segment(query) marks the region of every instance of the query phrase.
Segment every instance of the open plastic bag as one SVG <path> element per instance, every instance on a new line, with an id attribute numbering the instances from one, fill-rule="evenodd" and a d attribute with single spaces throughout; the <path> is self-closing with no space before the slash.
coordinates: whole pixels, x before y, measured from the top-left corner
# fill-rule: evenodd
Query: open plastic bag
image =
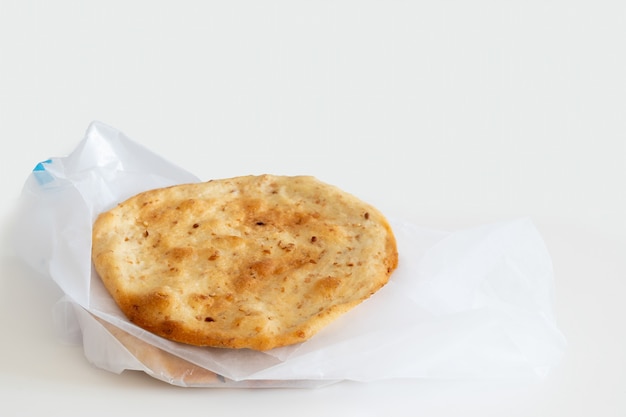
<path id="1" fill-rule="evenodd" d="M 130 323 L 114 303 L 91 265 L 91 226 L 97 215 L 136 193 L 153 188 L 201 180 L 174 165 L 100 122 L 93 122 L 73 153 L 65 157 L 53 158 L 37 164 L 24 186 L 18 220 L 19 235 L 15 237 L 18 252 L 26 262 L 56 282 L 66 295 L 55 307 L 55 318 L 67 336 L 81 339 L 87 359 L 97 366 L 118 373 L 126 369 L 142 371 L 174 385 L 216 387 L 316 387 L 343 380 L 367 381 L 394 378 L 448 379 L 542 377 L 559 362 L 566 342 L 557 327 L 552 313 L 553 282 L 551 260 L 542 239 L 529 219 L 524 218 L 452 232 L 423 229 L 400 219 L 389 218 L 399 246 L 399 266 L 386 286 L 304 343 L 263 352 L 191 346 L 165 340 Z"/>

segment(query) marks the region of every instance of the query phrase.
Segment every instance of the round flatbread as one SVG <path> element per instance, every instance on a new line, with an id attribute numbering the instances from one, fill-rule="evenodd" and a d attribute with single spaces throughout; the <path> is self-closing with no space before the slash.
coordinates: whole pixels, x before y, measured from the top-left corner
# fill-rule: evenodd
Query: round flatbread
<path id="1" fill-rule="evenodd" d="M 327 324 L 369 297 L 387 283 L 398 262 L 396 242 L 387 220 L 376 208 L 337 188 L 309 176 L 282 176 L 263 175 L 239 177 L 161 188 L 140 193 L 99 216 L 94 224 L 92 254 L 95 267 L 105 286 L 128 319 L 140 327 L 171 340 L 193 345 L 264 350 L 305 341 Z"/>

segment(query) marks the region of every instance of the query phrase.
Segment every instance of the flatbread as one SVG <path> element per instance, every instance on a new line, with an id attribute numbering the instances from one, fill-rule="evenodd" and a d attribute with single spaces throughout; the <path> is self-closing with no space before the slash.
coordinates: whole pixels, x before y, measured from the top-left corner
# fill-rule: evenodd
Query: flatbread
<path id="1" fill-rule="evenodd" d="M 247 176 L 174 186 L 143 192 L 99 215 L 93 226 L 92 256 L 95 268 L 112 297 L 130 321 L 147 330 L 170 340 L 200 346 L 264 350 L 306 341 L 329 323 L 373 294 L 387 283 L 398 262 L 396 242 L 387 220 L 376 208 L 337 188 L 309 176 L 261 176 Z"/>
<path id="2" fill-rule="evenodd" d="M 96 320 L 132 354 L 136 359 L 142 363 L 145 368 L 146 373 L 157 378 L 176 385 L 185 386 L 223 385 L 224 379 L 220 376 L 213 372 L 189 362 L 175 355 L 150 344 L 111 324 L 97 317 L 93 316 Z"/>

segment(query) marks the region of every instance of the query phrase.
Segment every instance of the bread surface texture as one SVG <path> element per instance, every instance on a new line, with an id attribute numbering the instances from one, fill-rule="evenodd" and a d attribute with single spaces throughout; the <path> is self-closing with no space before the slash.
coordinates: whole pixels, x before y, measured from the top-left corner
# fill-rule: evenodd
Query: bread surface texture
<path id="1" fill-rule="evenodd" d="M 140 327 L 170 340 L 200 346 L 264 350 L 305 341 L 336 318 L 372 295 L 387 283 L 398 262 L 396 242 L 388 222 L 379 210 L 340 189 L 309 176 L 284 176 L 261 175 L 237 177 L 156 189 L 138 194 L 97 217 L 93 227 L 92 256 L 95 268 L 106 288 L 128 319 Z"/>

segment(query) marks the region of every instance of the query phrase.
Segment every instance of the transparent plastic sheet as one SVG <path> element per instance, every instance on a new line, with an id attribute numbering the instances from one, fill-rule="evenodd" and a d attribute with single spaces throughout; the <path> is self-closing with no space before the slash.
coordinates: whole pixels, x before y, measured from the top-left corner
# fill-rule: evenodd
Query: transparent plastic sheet
<path id="1" fill-rule="evenodd" d="M 96 215 L 142 190 L 201 180 L 143 147 L 115 129 L 94 121 L 72 154 L 39 163 L 27 179 L 21 196 L 16 247 L 23 260 L 56 282 L 65 294 L 55 308 L 55 318 L 68 337 L 81 339 L 87 359 L 100 368 L 119 373 L 125 370 L 138 370 L 174 385 L 209 387 L 317 387 L 343 380 L 369 381 L 396 378 L 442 379 L 529 378 L 544 377 L 559 361 L 567 344 L 552 315 L 553 281 L 551 261 L 543 241 L 530 220 L 523 218 L 451 232 L 423 229 L 401 219 L 389 218 L 399 244 L 399 267 L 385 287 L 306 342 L 265 352 L 196 347 L 172 342 L 147 332 L 128 322 L 104 288 L 91 263 L 91 227 Z"/>

